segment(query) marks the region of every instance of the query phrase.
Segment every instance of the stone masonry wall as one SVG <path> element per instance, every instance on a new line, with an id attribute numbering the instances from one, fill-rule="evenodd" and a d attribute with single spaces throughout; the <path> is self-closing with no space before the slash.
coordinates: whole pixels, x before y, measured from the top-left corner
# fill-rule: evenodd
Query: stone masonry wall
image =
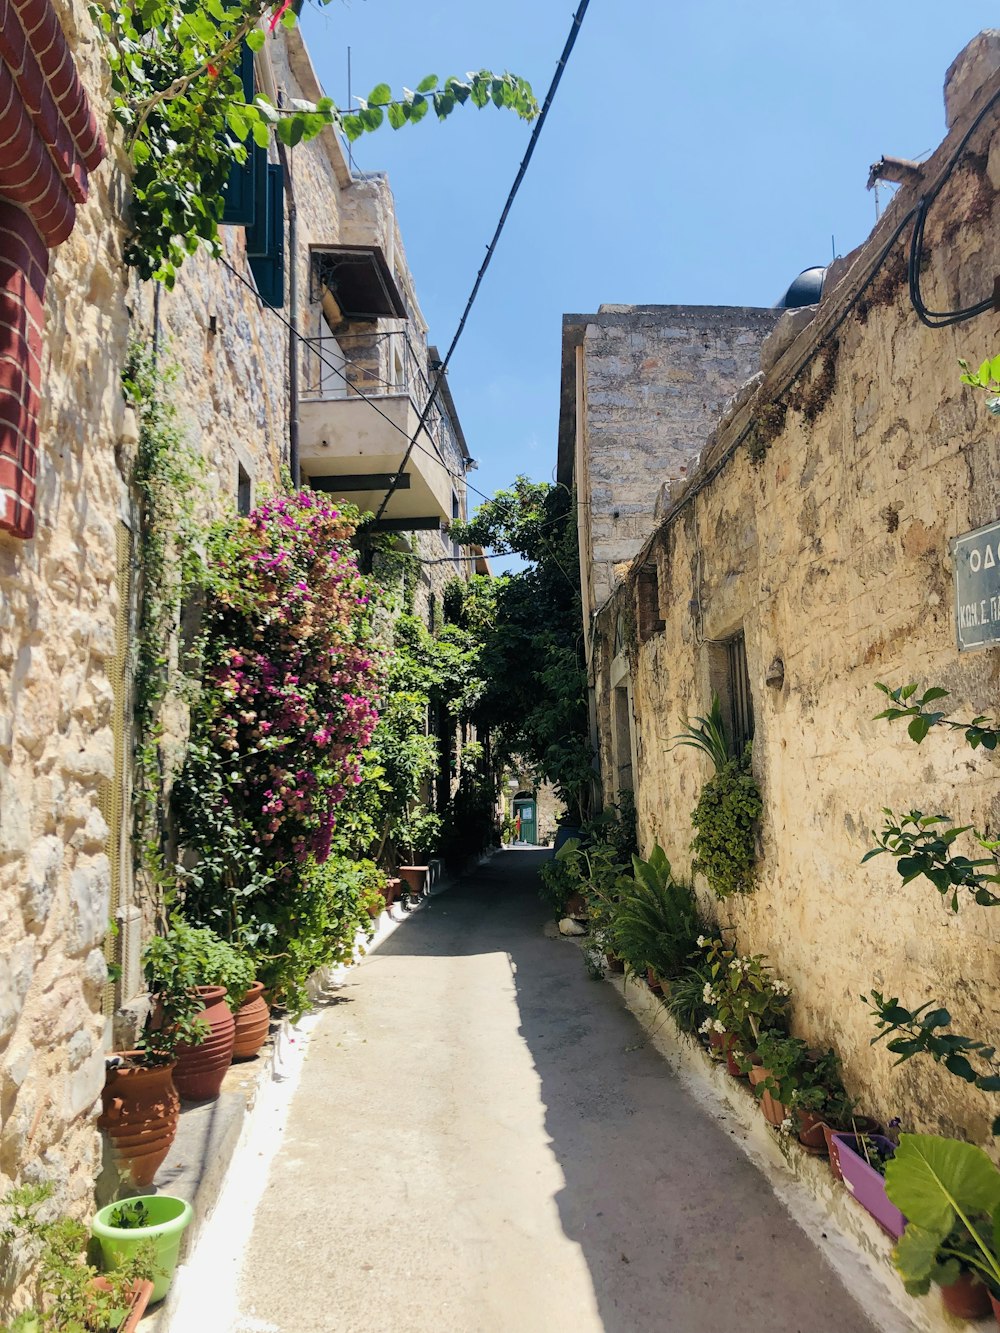
<path id="1" fill-rule="evenodd" d="M 795 1032 L 840 1051 L 848 1087 L 867 1110 L 885 1119 L 900 1114 L 904 1127 L 985 1138 L 998 1105 L 923 1057 L 895 1069 L 859 997 L 874 988 L 912 1008 L 931 999 L 950 1009 L 955 1031 L 1000 1045 L 1000 913 L 964 900 L 954 915 L 923 878 L 904 887 L 890 857 L 860 864 L 887 807 L 946 813 L 995 837 L 1000 833 L 999 759 L 936 730 L 917 748 L 901 726 L 872 720 L 884 702 L 875 682 L 942 684 L 958 717 L 1000 713 L 1000 660 L 996 650 L 957 653 L 950 540 L 1000 515 L 999 424 L 978 394 L 959 384 L 958 357 L 978 362 L 1000 350 L 1000 318 L 994 312 L 945 330 L 923 327 L 910 305 L 901 244 L 837 329 L 833 374 L 821 353 L 798 383 L 800 396 L 757 467 L 739 440 L 774 401 L 788 401 L 791 372 L 842 315 L 918 191 L 937 178 L 972 114 L 966 109 L 912 191 L 902 190 L 872 239 L 839 266 L 811 325 L 782 353 L 753 400 L 721 425 L 716 442 L 601 618 L 597 664 L 602 769 L 610 784 L 610 657 L 618 616 L 627 625 L 638 766 L 636 789 L 641 844 L 647 853 L 658 840 L 682 875 L 690 867 L 691 811 L 711 769 L 695 750 L 669 748 L 681 717 L 706 712 L 719 669 L 719 643 L 744 631 L 756 727 L 752 765 L 764 799 L 757 890 L 718 904 L 701 885 L 702 903 L 717 921 L 733 925 L 742 950 L 763 953 L 793 988 Z M 993 110 L 935 202 L 928 222 L 922 280 L 928 305 L 945 311 L 990 294 L 1000 263 L 1000 120 Z M 635 633 L 637 570 L 656 562 L 662 632 Z M 764 682 L 775 658 L 783 662 L 783 683 Z M 982 95 L 1000 88 L 996 74 Z"/>
<path id="2" fill-rule="evenodd" d="M 56 1183 L 59 1207 L 82 1214 L 89 1210 L 100 1163 L 100 1140 L 94 1124 L 110 1041 L 104 949 L 111 906 L 112 852 L 107 800 L 116 774 L 115 679 L 129 646 L 119 626 L 120 539 L 135 511 L 127 482 L 134 456 L 135 426 L 121 394 L 121 377 L 131 339 L 149 344 L 155 330 L 153 284 L 137 285 L 122 264 L 123 219 L 128 204 L 125 165 L 111 119 L 107 72 L 86 4 L 63 0 L 57 11 L 97 116 L 111 143 L 110 158 L 91 175 L 89 202 L 80 207 L 74 232 L 51 256 L 42 359 L 36 532 L 28 542 L 0 534 L 0 993 L 0 1194 L 14 1178 L 44 1177 Z M 281 320 L 222 264 L 203 253 L 186 261 L 173 292 L 160 291 L 158 324 L 164 361 L 178 367 L 173 393 L 189 436 L 206 463 L 205 518 L 235 508 L 239 466 L 251 477 L 255 496 L 279 484 L 288 444 L 288 333 Z M 332 130 L 290 153 L 298 213 L 298 262 L 303 332 L 309 331 L 309 244 L 339 241 L 380 243 L 404 282 L 412 289 L 386 180 L 353 183 Z M 267 44 L 275 84 L 289 97 L 318 95 L 300 35 L 281 30 Z M 250 279 L 242 230 L 225 228 L 222 252 L 238 273 Z M 130 901 L 130 852 L 125 844 L 121 861 L 123 903 Z M 116 752 L 119 778 L 132 744 L 127 735 Z M 434 555 L 446 555 L 440 536 L 420 537 Z M 117 708 L 127 719 L 128 702 L 119 688 Z M 450 570 L 432 565 L 429 584 Z"/>
<path id="3" fill-rule="evenodd" d="M 616 584 L 615 566 L 632 558 L 654 527 L 656 503 L 663 483 L 687 475 L 724 403 L 758 367 L 760 345 L 781 312 L 751 308 L 603 305 L 596 316 L 569 316 L 566 320 L 585 323 L 583 446 L 586 482 L 580 489 L 581 511 L 585 516 L 585 545 L 589 550 L 592 574 L 590 611 L 600 607 Z"/>

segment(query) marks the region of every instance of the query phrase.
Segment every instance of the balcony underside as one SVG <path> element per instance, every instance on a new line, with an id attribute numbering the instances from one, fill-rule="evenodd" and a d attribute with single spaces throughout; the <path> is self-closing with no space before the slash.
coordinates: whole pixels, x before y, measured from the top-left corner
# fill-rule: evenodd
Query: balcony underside
<path id="1" fill-rule="evenodd" d="M 368 401 L 359 397 L 307 398 L 300 403 L 300 462 L 303 473 L 317 486 L 365 510 L 377 511 L 417 429 L 419 414 L 408 394 L 385 395 Z M 454 481 L 437 454 L 433 439 L 423 429 L 417 437 L 401 479 L 382 517 L 391 520 L 451 520 Z"/>

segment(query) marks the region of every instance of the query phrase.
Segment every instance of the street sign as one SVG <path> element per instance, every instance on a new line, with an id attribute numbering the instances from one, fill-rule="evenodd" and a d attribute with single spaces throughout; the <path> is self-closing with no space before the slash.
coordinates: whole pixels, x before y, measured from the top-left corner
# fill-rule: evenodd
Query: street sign
<path id="1" fill-rule="evenodd" d="M 959 651 L 966 651 L 1000 644 L 1000 520 L 955 538 L 952 543 L 954 570 L 957 639 Z"/>

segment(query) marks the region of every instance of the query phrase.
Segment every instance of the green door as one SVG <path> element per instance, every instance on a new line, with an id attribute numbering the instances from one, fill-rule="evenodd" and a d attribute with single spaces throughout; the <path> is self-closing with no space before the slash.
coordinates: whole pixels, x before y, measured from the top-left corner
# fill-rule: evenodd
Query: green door
<path id="1" fill-rule="evenodd" d="M 520 820 L 520 829 L 518 840 L 522 842 L 534 844 L 536 840 L 536 804 L 534 798 L 524 799 L 517 798 L 514 802 L 514 815 L 515 821 Z"/>

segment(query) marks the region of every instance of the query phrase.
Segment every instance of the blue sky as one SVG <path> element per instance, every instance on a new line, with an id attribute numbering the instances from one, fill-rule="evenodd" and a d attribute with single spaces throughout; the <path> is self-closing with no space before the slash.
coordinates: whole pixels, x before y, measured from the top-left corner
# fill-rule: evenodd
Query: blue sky
<path id="1" fill-rule="evenodd" d="M 489 494 L 519 473 L 550 479 L 555 461 L 562 314 L 594 311 L 603 302 L 773 305 L 801 268 L 830 259 L 832 235 L 841 254 L 858 245 L 875 223 L 874 198 L 866 189 L 867 168 L 883 153 L 913 158 L 935 147 L 944 134 L 943 75 L 954 56 L 975 33 L 996 19 L 995 5 L 918 0 L 847 0 L 814 9 L 798 3 L 666 3 L 661 0 L 593 0 L 506 230 L 452 364 L 450 382 L 472 455 L 481 463 L 469 479 Z M 358 167 L 389 171 L 411 268 L 432 339 L 443 349 L 449 342 L 531 131 L 511 113 L 465 107 L 441 125 L 435 120 L 363 137 L 352 149 Z M 347 101 L 347 47 L 352 49 L 353 92 L 365 95 L 376 82 L 413 86 L 428 72 L 444 76 L 482 67 L 511 70 L 529 79 L 542 99 L 574 13 L 572 0 L 333 0 L 326 8 L 304 12 L 304 30 L 320 80 L 341 106 Z"/>

